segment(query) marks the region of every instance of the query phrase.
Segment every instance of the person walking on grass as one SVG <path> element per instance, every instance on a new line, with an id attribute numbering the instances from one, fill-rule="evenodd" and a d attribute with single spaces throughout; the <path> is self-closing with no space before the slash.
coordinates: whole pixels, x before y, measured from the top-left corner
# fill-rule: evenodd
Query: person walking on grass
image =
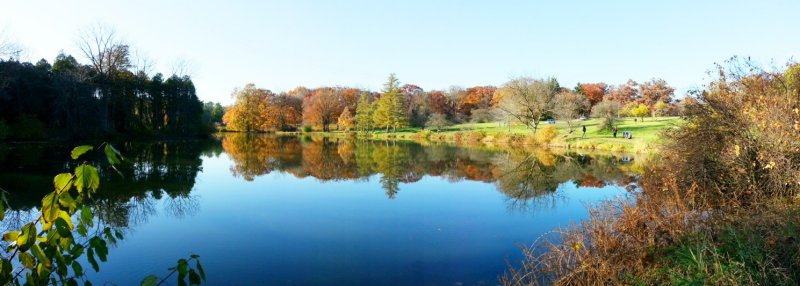
<path id="1" fill-rule="evenodd" d="M 615 138 L 617 137 L 618 130 L 615 126 L 612 130 L 613 134 L 614 139 Z"/>
<path id="2" fill-rule="evenodd" d="M 582 137 L 585 137 L 586 136 L 586 132 L 587 130 L 585 125 L 582 125 L 582 130 L 583 134 Z"/>

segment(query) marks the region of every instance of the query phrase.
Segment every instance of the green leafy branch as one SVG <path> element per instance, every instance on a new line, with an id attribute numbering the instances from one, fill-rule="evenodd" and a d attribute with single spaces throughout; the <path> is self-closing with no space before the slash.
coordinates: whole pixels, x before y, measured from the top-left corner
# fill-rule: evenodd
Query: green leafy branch
<path id="1" fill-rule="evenodd" d="M 99 218 L 96 231 L 90 235 L 88 229 L 95 226 L 95 215 L 89 202 L 100 187 L 100 179 L 98 169 L 84 161 L 70 173 L 62 173 L 55 176 L 53 180 L 54 190 L 43 197 L 38 218 L 19 229 L 2 234 L 3 241 L 10 242 L 5 251 L 11 255 L 0 258 L 0 285 L 78 285 L 79 279 L 85 285 L 92 285 L 78 260 L 84 255 L 95 271 L 99 271 L 99 261 L 106 262 L 109 250 L 108 245 L 116 245 L 117 241 L 123 239 L 122 233 L 109 227 L 104 227 L 101 232 Z M 170 268 L 171 272 L 159 281 L 156 275 L 147 276 L 140 285 L 160 285 L 177 272 L 178 285 L 186 285 L 187 277 L 189 285 L 198 285 L 207 279 L 196 254 L 187 259 L 180 259 L 175 267 Z M 97 147 L 102 149 L 111 167 L 122 176 L 116 166 L 126 161 L 121 152 L 109 144 L 104 143 Z M 73 149 L 70 154 L 75 161 L 88 152 L 96 149 L 92 146 L 84 145 Z M 0 190 L 0 220 L 4 220 L 5 210 L 9 206 L 5 190 Z M 14 269 L 14 258 L 20 267 Z M 194 261 L 194 267 L 189 266 Z"/>

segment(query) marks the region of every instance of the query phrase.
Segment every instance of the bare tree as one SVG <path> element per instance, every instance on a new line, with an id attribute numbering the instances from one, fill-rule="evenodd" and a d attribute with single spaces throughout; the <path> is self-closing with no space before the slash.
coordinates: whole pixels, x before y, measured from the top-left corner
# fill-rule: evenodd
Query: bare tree
<path id="1" fill-rule="evenodd" d="M 507 82 L 497 91 L 499 102 L 496 107 L 508 116 L 522 123 L 532 130 L 536 130 L 540 121 L 543 116 L 552 110 L 554 97 L 558 93 L 559 89 L 558 83 L 554 78 L 544 79 L 535 79 L 527 77 L 520 77 Z"/>
<path id="2" fill-rule="evenodd" d="M 129 46 L 120 40 L 113 29 L 100 24 L 97 24 L 82 31 L 77 42 L 79 48 L 86 58 L 90 61 L 93 68 L 99 75 L 104 77 L 117 70 L 129 67 Z"/>
<path id="3" fill-rule="evenodd" d="M 577 119 L 581 112 L 589 108 L 590 104 L 589 100 L 585 95 L 572 91 L 560 92 L 555 96 L 554 101 L 553 113 L 558 120 L 563 120 L 567 123 L 570 134 L 578 126 L 573 124 L 573 120 Z"/>
<path id="4" fill-rule="evenodd" d="M 180 77 L 187 76 L 191 76 L 193 72 L 193 66 L 191 62 L 183 58 L 176 58 L 171 64 L 171 74 L 176 75 Z"/>
<path id="5" fill-rule="evenodd" d="M 16 41 L 12 40 L 4 28 L 3 30 L 0 30 L 0 61 L 7 57 L 10 60 L 16 60 L 18 61 L 22 52 L 22 47 Z"/>
<path id="6" fill-rule="evenodd" d="M 150 58 L 146 53 L 139 49 L 133 49 L 131 57 L 131 67 L 136 74 L 141 74 L 149 76 L 153 68 L 156 63 L 156 61 Z"/>

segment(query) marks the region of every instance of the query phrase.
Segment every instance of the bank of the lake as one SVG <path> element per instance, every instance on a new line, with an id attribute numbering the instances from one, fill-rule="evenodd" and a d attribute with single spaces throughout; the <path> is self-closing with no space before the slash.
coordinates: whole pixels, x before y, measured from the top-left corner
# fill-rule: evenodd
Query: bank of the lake
<path id="1" fill-rule="evenodd" d="M 617 126 L 619 131 L 615 139 L 612 132 L 602 129 L 602 119 L 593 119 L 573 122 L 574 132 L 570 134 L 568 124 L 561 120 L 551 125 L 556 127 L 558 134 L 553 140 L 548 143 L 537 142 L 532 138 L 533 132 L 523 125 L 513 125 L 509 128 L 501 122 L 485 123 L 469 123 L 452 125 L 438 132 L 418 127 L 399 129 L 395 132 L 387 132 L 383 130 L 377 130 L 366 133 L 349 132 L 345 131 L 281 132 L 287 134 L 306 134 L 320 136 L 343 137 L 357 136 L 385 140 L 405 140 L 462 143 L 479 143 L 521 145 L 543 145 L 573 149 L 595 150 L 643 154 L 651 152 L 657 148 L 662 142 L 659 135 L 665 129 L 679 126 L 684 121 L 679 117 L 653 117 L 639 118 L 628 117 L 620 118 Z M 626 139 L 621 135 L 625 131 L 632 133 L 632 139 Z M 540 130 L 552 124 L 543 121 L 539 126 Z M 582 126 L 586 127 L 587 131 L 584 137 L 582 133 Z"/>

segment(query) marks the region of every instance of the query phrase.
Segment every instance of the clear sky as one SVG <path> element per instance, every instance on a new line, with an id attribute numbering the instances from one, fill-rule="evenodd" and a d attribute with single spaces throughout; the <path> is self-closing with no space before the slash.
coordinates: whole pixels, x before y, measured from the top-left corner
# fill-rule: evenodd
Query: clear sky
<path id="1" fill-rule="evenodd" d="M 749 56 L 764 64 L 782 64 L 800 54 L 800 1 L 506 1 L 438 1 L 434 0 L 378 1 L 139 1 L 36 0 L 32 1 L 4 1 L 0 6 L 0 29 L 25 48 L 25 59 L 33 61 L 44 58 L 51 62 L 60 50 L 79 56 L 75 42 L 80 31 L 93 24 L 101 23 L 113 27 L 125 40 L 157 62 L 156 70 L 168 73 L 175 62 L 183 58 L 188 64 L 201 99 L 231 103 L 231 90 L 249 82 L 277 92 L 300 86 L 313 87 L 335 85 L 379 89 L 389 73 L 396 73 L 401 82 L 416 84 L 428 90 L 451 86 L 499 85 L 514 76 L 556 77 L 563 86 L 573 87 L 576 82 L 604 82 L 615 85 L 630 79 L 644 81 L 654 77 L 663 78 L 681 92 L 707 82 L 706 72 L 732 55 Z"/>

